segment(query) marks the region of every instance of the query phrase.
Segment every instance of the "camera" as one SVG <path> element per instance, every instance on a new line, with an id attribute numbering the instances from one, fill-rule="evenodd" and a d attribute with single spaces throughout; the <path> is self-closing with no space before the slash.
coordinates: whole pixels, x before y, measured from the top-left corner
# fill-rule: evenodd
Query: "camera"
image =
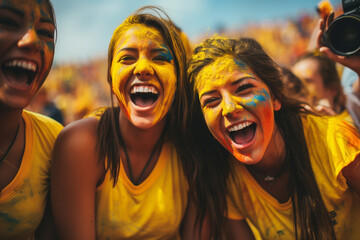
<path id="1" fill-rule="evenodd" d="M 328 47 L 335 53 L 339 55 L 346 56 L 356 54 L 360 54 L 360 0 L 342 0 L 342 4 L 344 13 L 338 17 L 330 24 L 328 28 L 324 33 L 322 37 L 322 41 L 324 45 Z"/>

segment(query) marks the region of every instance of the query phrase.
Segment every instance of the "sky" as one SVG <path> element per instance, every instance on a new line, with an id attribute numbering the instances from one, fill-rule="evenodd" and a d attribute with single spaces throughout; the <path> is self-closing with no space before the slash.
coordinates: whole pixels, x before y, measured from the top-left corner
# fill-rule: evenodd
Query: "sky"
<path id="1" fill-rule="evenodd" d="M 154 5 L 162 8 L 170 17 L 188 36 L 191 42 L 201 35 L 207 34 L 211 35 L 216 32 L 220 28 L 230 29 L 239 28 L 250 23 L 259 23 L 267 21 L 279 21 L 297 17 L 304 13 L 316 14 L 315 8 L 320 0 L 52 0 L 56 14 L 58 35 L 56 45 L 54 64 L 58 64 L 86 62 L 99 57 L 106 57 L 109 42 L 115 28 L 128 16 L 138 8 L 147 5 Z M 341 0 L 331 0 L 332 6 L 337 6 L 341 4 Z"/>

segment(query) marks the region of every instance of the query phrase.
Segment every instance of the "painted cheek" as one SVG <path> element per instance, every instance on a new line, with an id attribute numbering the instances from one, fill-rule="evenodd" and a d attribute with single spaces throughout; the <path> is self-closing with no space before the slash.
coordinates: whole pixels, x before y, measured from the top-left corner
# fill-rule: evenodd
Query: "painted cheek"
<path id="1" fill-rule="evenodd" d="M 160 66 L 156 66 L 156 65 L 153 67 L 158 77 L 162 84 L 163 90 L 164 92 L 163 101 L 159 106 L 159 108 L 154 109 L 154 113 L 155 117 L 154 119 L 154 123 L 163 118 L 168 112 L 173 102 L 177 85 L 176 82 L 176 78 L 174 66 L 169 64 L 165 64 L 167 65 Z"/>
<path id="2" fill-rule="evenodd" d="M 112 81 L 112 90 L 116 97 L 121 108 L 126 114 L 129 118 L 130 114 L 130 108 L 129 108 L 127 103 L 125 89 L 127 81 L 127 79 L 129 79 L 134 68 L 133 66 L 129 67 L 130 66 L 125 66 L 118 64 L 113 64 L 112 67 L 111 71 Z"/>
<path id="3" fill-rule="evenodd" d="M 260 91 L 255 92 L 253 96 L 249 98 L 237 97 L 240 102 L 240 104 L 250 109 L 255 109 L 261 107 L 263 107 L 271 103 L 270 95 L 269 94 L 265 89 L 258 90 Z"/>

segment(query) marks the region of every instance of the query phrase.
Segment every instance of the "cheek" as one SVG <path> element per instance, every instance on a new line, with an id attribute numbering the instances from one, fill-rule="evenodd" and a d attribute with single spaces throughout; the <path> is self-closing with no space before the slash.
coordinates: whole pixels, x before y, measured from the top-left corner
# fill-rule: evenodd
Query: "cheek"
<path id="1" fill-rule="evenodd" d="M 175 69 L 173 65 L 168 64 L 166 65 L 158 66 L 154 66 L 155 71 L 157 75 L 161 82 L 163 88 L 164 94 L 164 104 L 171 104 L 172 100 L 174 96 L 177 85 L 176 82 L 177 82 L 176 78 Z"/>
<path id="2" fill-rule="evenodd" d="M 126 67 L 117 65 L 113 65 L 111 70 L 112 82 L 113 93 L 119 98 L 121 94 L 124 94 L 125 90 L 126 83 L 130 76 L 132 71 L 133 67 Z"/>
<path id="3" fill-rule="evenodd" d="M 48 70 L 50 70 L 46 68 L 50 68 L 50 67 L 52 64 L 54 56 L 54 43 L 52 42 L 44 42 L 40 44 L 44 45 L 42 47 L 42 49 L 44 49 L 43 55 L 44 53 L 44 61 L 45 59 L 44 65 L 45 63 L 44 69 Z"/>
<path id="4" fill-rule="evenodd" d="M 202 109 L 203 114 L 207 125 L 210 131 L 216 138 L 221 137 L 219 136 L 218 135 L 218 129 L 220 124 L 219 124 L 217 116 L 218 116 L 217 112 L 215 110 L 209 109 Z"/>

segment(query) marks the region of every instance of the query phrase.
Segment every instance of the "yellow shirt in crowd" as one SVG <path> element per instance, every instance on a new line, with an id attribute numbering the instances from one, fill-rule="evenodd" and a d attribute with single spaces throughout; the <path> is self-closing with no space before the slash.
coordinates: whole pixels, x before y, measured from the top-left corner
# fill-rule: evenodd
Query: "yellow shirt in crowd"
<path id="1" fill-rule="evenodd" d="M 341 170 L 355 159 L 360 154 L 360 140 L 357 134 L 357 130 L 343 121 L 339 121 L 339 117 L 319 117 L 311 115 L 304 115 L 302 119 L 305 137 L 309 151 L 310 159 L 317 183 L 327 209 L 330 215 L 336 235 L 338 240 L 351 240 L 360 239 L 360 199 L 359 195 L 350 189 L 346 183 L 346 179 L 342 175 Z M 235 176 L 238 182 L 230 182 L 230 196 L 228 197 L 229 209 L 228 217 L 231 219 L 247 219 L 258 231 L 254 231 L 258 239 L 294 239 L 294 232 L 292 208 L 292 203 L 291 199 L 285 203 L 280 203 L 262 188 L 242 164 L 236 164 Z"/>
<path id="2" fill-rule="evenodd" d="M 53 146 L 56 138 L 63 126 L 54 120 L 42 115 L 24 110 L 22 116 L 25 123 L 25 148 L 21 165 L 15 177 L 0 193 L 0 240 L 27 240 L 34 239 L 34 233 L 42 219 L 47 200 L 50 180 L 49 176 L 50 168 L 50 163 Z"/>
<path id="3" fill-rule="evenodd" d="M 179 231 L 180 223 L 186 211 L 188 186 L 182 167 L 175 148 L 171 143 L 164 143 L 158 160 L 153 170 L 147 178 L 139 185 L 135 185 L 129 180 L 121 163 L 120 169 L 119 179 L 115 186 L 108 171 L 103 184 L 98 187 L 96 194 L 96 232 L 98 240 L 107 239 L 148 239 L 160 239 L 164 240 L 171 239 L 180 239 Z"/>

